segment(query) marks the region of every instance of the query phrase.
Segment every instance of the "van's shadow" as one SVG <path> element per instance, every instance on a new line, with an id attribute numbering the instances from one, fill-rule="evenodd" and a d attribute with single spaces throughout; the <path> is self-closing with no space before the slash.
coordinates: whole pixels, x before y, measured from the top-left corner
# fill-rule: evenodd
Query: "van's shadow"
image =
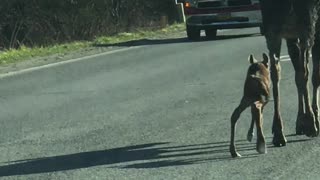
<path id="1" fill-rule="evenodd" d="M 215 41 L 222 40 L 233 39 L 249 37 L 253 37 L 258 35 L 260 34 L 240 34 L 238 35 L 220 35 L 213 39 L 208 39 L 204 37 L 201 37 L 199 40 L 195 41 L 188 40 L 186 37 L 173 38 L 165 39 L 146 39 L 134 40 L 125 42 L 110 44 L 94 44 L 95 47 L 111 47 L 115 46 L 122 47 L 130 47 L 135 46 L 152 45 L 167 44 L 186 43 L 196 42 L 207 41 Z"/>
<path id="2" fill-rule="evenodd" d="M 3 163 L 0 167 L 0 177 L 18 175 L 24 175 L 55 172 L 69 170 L 105 165 L 109 168 L 157 168 L 162 167 L 186 165 L 210 162 L 232 160 L 229 154 L 229 141 L 225 141 L 221 142 L 209 143 L 202 144 L 180 145 L 175 145 L 165 142 L 144 144 L 117 148 L 71 154 L 37 158 L 33 159 L 25 159 Z M 238 150 L 244 155 L 241 159 L 250 158 L 257 156 L 257 153 L 254 151 L 255 147 L 255 143 L 249 143 L 244 140 L 241 140 L 236 142 Z"/>

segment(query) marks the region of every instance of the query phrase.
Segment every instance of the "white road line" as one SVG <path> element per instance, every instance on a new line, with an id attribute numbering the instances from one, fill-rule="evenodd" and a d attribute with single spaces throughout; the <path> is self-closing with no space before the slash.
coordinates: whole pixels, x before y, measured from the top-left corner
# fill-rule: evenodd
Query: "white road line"
<path id="1" fill-rule="evenodd" d="M 291 61 L 290 57 L 288 56 L 290 55 L 282 55 L 284 56 L 280 56 L 280 61 L 282 62 Z M 310 58 L 312 58 L 312 55 L 310 55 Z"/>
<path id="2" fill-rule="evenodd" d="M 280 56 L 280 61 L 283 62 L 287 61 L 291 61 L 290 57 L 288 56 L 290 55 L 282 55 L 284 56 Z"/>
<path id="3" fill-rule="evenodd" d="M 58 66 L 75 62 L 85 60 L 92 58 L 98 57 L 106 55 L 113 54 L 126 51 L 143 47 L 144 46 L 134 46 L 136 47 L 131 47 L 119 49 L 111 51 L 101 53 L 93 55 L 91 55 L 79 58 L 73 59 L 68 60 L 54 63 L 38 66 L 20 70 L 6 73 L 4 74 L 0 74 L 0 79 L 11 76 L 18 75 L 34 71 L 38 70 L 45 69 Z"/>
<path id="4" fill-rule="evenodd" d="M 281 58 L 280 59 L 286 58 L 290 58 L 289 55 L 284 55 L 279 57 Z"/>

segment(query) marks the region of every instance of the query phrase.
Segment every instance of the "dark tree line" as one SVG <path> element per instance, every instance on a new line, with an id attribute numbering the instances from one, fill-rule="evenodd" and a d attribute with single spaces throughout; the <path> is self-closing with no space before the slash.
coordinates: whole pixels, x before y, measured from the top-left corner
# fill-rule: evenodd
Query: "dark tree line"
<path id="1" fill-rule="evenodd" d="M 172 22 L 176 15 L 174 0 L 0 0 L 0 48 L 15 48 L 22 45 L 31 46 L 46 45 L 77 40 L 89 40 L 97 36 L 104 35 L 111 35 L 120 32 L 127 31 L 131 31 L 139 27 L 154 27 L 158 26 L 159 20 L 161 15 L 167 15 Z"/>

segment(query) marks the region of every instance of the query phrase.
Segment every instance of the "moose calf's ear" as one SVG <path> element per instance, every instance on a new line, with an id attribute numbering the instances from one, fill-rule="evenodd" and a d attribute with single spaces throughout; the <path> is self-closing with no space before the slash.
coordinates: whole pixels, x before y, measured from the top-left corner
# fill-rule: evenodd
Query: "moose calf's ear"
<path id="1" fill-rule="evenodd" d="M 257 60 L 252 56 L 254 55 L 250 54 L 248 59 L 251 65 L 252 64 L 257 62 Z"/>
<path id="2" fill-rule="evenodd" d="M 268 55 L 265 53 L 262 54 L 263 58 L 263 61 L 262 62 L 266 65 L 268 65 L 269 61 Z"/>

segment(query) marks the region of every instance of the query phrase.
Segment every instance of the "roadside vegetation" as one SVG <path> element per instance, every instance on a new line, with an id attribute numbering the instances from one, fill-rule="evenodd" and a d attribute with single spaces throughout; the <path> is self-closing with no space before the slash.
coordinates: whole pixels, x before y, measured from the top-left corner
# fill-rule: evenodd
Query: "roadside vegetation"
<path id="1" fill-rule="evenodd" d="M 101 46 L 109 45 L 136 40 L 145 39 L 150 39 L 163 38 L 168 35 L 180 32 L 183 32 L 185 28 L 185 24 L 174 24 L 167 27 L 156 30 L 139 30 L 135 32 L 125 32 L 117 34 L 113 36 L 101 36 L 94 39 L 90 41 L 77 41 L 73 42 L 54 45 L 34 47 L 21 46 L 18 48 L 13 48 L 7 49 L 1 52 L 0 53 L 0 65 L 8 64 L 30 59 L 36 57 L 41 57 L 56 54 L 62 54 L 81 49 L 96 46 L 103 45 Z"/>
<path id="2" fill-rule="evenodd" d="M 185 27 L 181 24 L 174 24 L 177 16 L 174 0 L 151 1 L 139 0 L 58 0 L 54 1 L 50 0 L 33 0 L 29 1 L 21 0 L 2 0 L 0 3 L 0 64 L 5 64 L 12 63 L 36 57 L 68 52 L 100 44 L 106 45 L 147 38 L 151 38 L 157 35 L 163 35 L 177 31 L 182 31 Z M 164 16 L 167 16 L 166 23 L 171 25 L 163 29 L 163 23 L 160 18 Z"/>

